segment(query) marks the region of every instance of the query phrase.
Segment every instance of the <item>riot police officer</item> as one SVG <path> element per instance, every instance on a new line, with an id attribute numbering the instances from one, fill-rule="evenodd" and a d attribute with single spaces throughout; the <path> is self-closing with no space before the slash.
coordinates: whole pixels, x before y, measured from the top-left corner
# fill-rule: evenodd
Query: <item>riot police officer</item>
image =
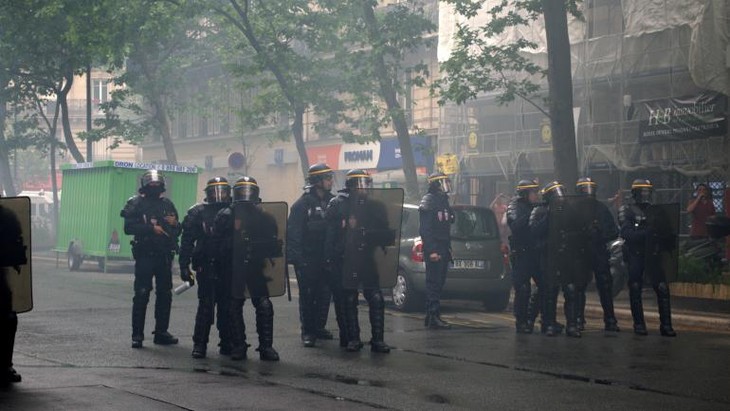
<path id="1" fill-rule="evenodd" d="M 660 263 L 662 249 L 669 249 L 675 238 L 665 238 L 658 232 L 657 227 L 652 227 L 647 222 L 647 211 L 652 203 L 653 185 L 648 179 L 637 179 L 632 182 L 631 193 L 634 203 L 625 205 L 620 208 L 618 217 L 621 237 L 625 240 L 623 252 L 624 258 L 628 265 L 629 275 L 628 285 L 633 323 L 634 333 L 643 336 L 648 334 L 643 314 L 642 293 L 645 271 L 651 278 L 651 282 L 657 297 L 657 302 L 660 318 L 660 332 L 662 336 L 675 337 L 676 333 L 673 329 L 671 322 L 670 293 L 665 274 Z"/>
<path id="2" fill-rule="evenodd" d="M 535 244 L 529 225 L 531 213 L 538 200 L 538 184 L 531 180 L 520 180 L 516 186 L 515 193 L 508 206 L 507 215 L 507 223 L 511 232 L 509 239 L 511 252 L 512 268 L 512 278 L 514 293 L 513 311 L 515 318 L 516 333 L 532 333 L 532 327 L 528 325 L 528 304 L 531 292 L 531 279 L 535 279 L 539 286 L 539 269 L 537 262 Z"/>
<path id="3" fill-rule="evenodd" d="M 305 347 L 313 347 L 317 339 L 333 340 L 332 334 L 325 329 L 332 293 L 330 289 L 330 278 L 324 266 L 324 254 L 325 226 L 324 213 L 332 196 L 331 192 L 334 174 L 331 168 L 322 162 L 311 166 L 308 171 L 308 183 L 303 194 L 292 206 L 287 225 L 287 259 L 295 268 L 299 292 L 299 307 L 301 326 L 301 338 Z M 342 321 L 343 315 L 341 310 L 336 312 L 338 321 Z M 342 308 L 342 303 L 335 306 Z M 342 296 L 338 293 L 336 299 Z"/>
<path id="4" fill-rule="evenodd" d="M 618 236 L 618 230 L 613 217 L 607 206 L 599 201 L 595 201 L 595 214 L 591 232 L 592 241 L 591 248 L 592 254 L 591 263 L 604 316 L 604 330 L 615 332 L 620 331 L 614 312 L 612 286 L 612 282 L 610 270 L 610 254 L 607 244 Z M 576 184 L 576 194 L 595 199 L 597 190 L 597 183 L 587 176 L 578 180 Z M 579 290 L 578 297 L 578 327 L 582 332 L 585 322 L 585 309 L 586 299 L 585 290 Z"/>
<path id="5" fill-rule="evenodd" d="M 447 272 L 451 258 L 451 246 L 450 227 L 454 220 L 454 214 L 449 204 L 448 193 L 452 191 L 451 181 L 446 174 L 438 172 L 430 175 L 427 180 L 429 185 L 427 194 L 423 197 L 419 206 L 420 226 L 420 234 L 423 245 L 423 250 L 426 268 L 426 314 L 424 325 L 430 329 L 447 329 L 451 326 L 440 318 L 440 296 L 446 280 Z"/>
<path id="6" fill-rule="evenodd" d="M 565 190 L 562 184 L 556 180 L 545 185 L 540 191 L 542 195 L 542 203 L 535 207 L 531 214 L 529 224 L 531 234 L 535 242 L 536 253 L 539 257 L 539 269 L 538 298 L 542 321 L 541 332 L 548 336 L 555 336 L 562 332 L 563 326 L 556 321 L 557 301 L 560 288 L 560 282 L 566 280 L 558 277 L 558 271 L 555 266 L 555 261 L 562 258 L 549 250 L 549 235 L 550 225 L 549 216 L 550 208 L 555 206 L 565 195 Z M 564 284 L 565 312 L 568 324 L 565 334 L 579 338 L 580 334 L 577 328 L 577 312 L 570 309 L 576 301 L 575 286 L 571 284 Z M 538 311 L 533 307 L 531 310 Z"/>
<path id="7" fill-rule="evenodd" d="M 363 169 L 353 169 L 346 173 L 345 188 L 338 191 L 337 195 L 331 200 L 325 213 L 325 218 L 327 222 L 327 231 L 325 247 L 326 260 L 332 271 L 339 274 L 339 282 L 343 281 L 343 266 L 346 248 L 347 227 L 356 224 L 355 220 L 357 216 L 352 213 L 354 198 L 359 195 L 359 190 L 371 188 L 372 184 L 372 177 Z M 380 287 L 365 287 L 363 293 L 368 303 L 372 335 L 371 344 L 371 351 L 381 353 L 390 353 L 390 348 L 384 341 L 384 299 Z M 358 302 L 359 290 L 355 289 L 343 289 L 345 321 L 347 339 L 346 350 L 350 352 L 356 352 L 362 350 L 363 344 L 360 339 L 360 332 L 358 314 Z M 374 214 L 378 210 L 371 210 Z"/>
<path id="8" fill-rule="evenodd" d="M 132 348 L 141 348 L 144 337 L 144 326 L 147 306 L 152 288 L 152 279 L 155 278 L 155 288 L 156 294 L 154 343 L 162 345 L 178 344 L 178 340 L 168 332 L 172 295 L 172 280 L 171 265 L 178 246 L 177 242 L 180 234 L 180 227 L 177 210 L 171 200 L 161 196 L 165 189 L 165 178 L 158 170 L 149 170 L 142 175 L 139 194 L 129 199 L 121 213 L 124 220 L 124 230 L 127 235 L 133 235 L 132 250 L 135 261 L 135 274 L 132 316 Z"/>
<path id="9" fill-rule="evenodd" d="M 214 244 L 213 233 L 215 218 L 218 212 L 229 205 L 231 201 L 231 188 L 226 178 L 216 177 L 208 180 L 204 191 L 206 200 L 189 208 L 183 222 L 179 259 L 181 280 L 193 283 L 198 281 L 198 304 L 193 337 L 194 346 L 192 353 L 192 358 L 205 358 L 210 330 L 217 313 L 217 324 L 220 340 L 219 346 L 221 355 L 230 355 L 231 344 L 228 326 L 228 297 L 229 282 L 216 269 L 216 257 L 218 252 Z M 194 278 L 190 269 L 191 263 L 196 276 Z"/>
<path id="10" fill-rule="evenodd" d="M 253 244 L 244 244 L 245 250 L 233 249 L 238 245 L 234 239 L 234 233 L 246 226 L 254 225 L 258 229 L 269 231 L 276 234 L 276 222 L 257 207 L 261 200 L 259 195 L 260 189 L 254 177 L 245 176 L 238 179 L 233 186 L 232 204 L 219 212 L 215 219 L 214 229 L 219 253 L 220 270 L 229 272 L 230 280 L 229 322 L 232 346 L 231 359 L 240 360 L 247 358 L 247 348 L 243 308 L 245 302 L 244 291 L 248 290 L 255 308 L 256 326 L 259 339 L 258 351 L 260 359 L 266 361 L 279 361 L 279 354 L 273 347 L 273 328 L 274 310 L 266 288 L 265 279 L 260 271 L 260 263 L 265 259 L 273 256 L 253 249 Z M 243 207 L 247 210 L 248 221 L 237 221 L 234 207 Z M 233 265 L 234 256 L 243 260 L 241 265 Z"/>
<path id="11" fill-rule="evenodd" d="M 20 222 L 14 212 L 0 205 L 0 243 L 3 255 L 0 261 L 0 387 L 21 381 L 21 375 L 14 369 L 12 360 L 13 356 L 15 337 L 17 331 L 18 321 L 17 315 L 13 308 L 13 295 L 7 280 L 8 276 L 15 274 L 20 265 L 25 265 L 27 261 L 22 235 L 22 228 Z"/>

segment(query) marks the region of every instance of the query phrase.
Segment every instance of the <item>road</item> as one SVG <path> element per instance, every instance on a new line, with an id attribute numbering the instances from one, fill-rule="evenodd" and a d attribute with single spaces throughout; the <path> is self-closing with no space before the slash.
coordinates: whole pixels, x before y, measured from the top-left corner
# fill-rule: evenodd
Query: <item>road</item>
<path id="1" fill-rule="evenodd" d="M 170 347 L 154 346 L 148 331 L 144 350 L 130 349 L 130 313 L 133 279 L 129 267 L 114 265 L 107 274 L 96 272 L 96 264 L 86 263 L 79 272 L 71 272 L 47 259 L 34 260 L 34 311 L 21 315 L 14 362 L 25 380 L 8 391 L 0 391 L 0 408 L 14 410 L 45 409 L 94 410 L 166 409 L 205 410 L 246 409 L 396 409 L 400 410 L 457 409 L 563 410 L 568 409 L 657 409 L 730 410 L 730 335 L 723 333 L 679 329 L 678 339 L 661 338 L 654 323 L 649 337 L 637 337 L 627 331 L 631 325 L 623 321 L 624 332 L 606 336 L 599 328 L 600 320 L 589 317 L 589 327 L 582 339 L 514 334 L 511 313 L 483 314 L 475 304 L 450 303 L 445 317 L 457 325 L 451 331 L 425 331 L 422 317 L 389 311 L 386 320 L 386 341 L 396 348 L 388 355 L 374 354 L 365 349 L 360 353 L 343 353 L 336 340 L 325 342 L 314 348 L 301 347 L 296 299 L 290 303 L 283 297 L 275 299 L 275 346 L 283 357 L 280 363 L 265 363 L 250 349 L 248 360 L 239 363 L 218 355 L 213 348 L 218 339 L 213 331 L 208 359 L 194 360 L 190 356 L 196 299 L 193 291 L 174 298 L 170 331 L 181 339 L 180 345 Z M 249 342 L 257 346 L 251 305 L 245 305 Z M 370 337 L 365 306 L 360 309 L 364 341 Z M 147 330 L 153 323 L 153 309 L 149 309 Z M 333 315 L 328 327 L 336 332 Z"/>

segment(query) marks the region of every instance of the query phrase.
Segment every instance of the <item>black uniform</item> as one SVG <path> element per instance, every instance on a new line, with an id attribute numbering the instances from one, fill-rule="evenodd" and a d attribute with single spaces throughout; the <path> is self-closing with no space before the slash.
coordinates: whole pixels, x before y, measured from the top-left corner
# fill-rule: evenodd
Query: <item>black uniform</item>
<path id="1" fill-rule="evenodd" d="M 205 347 L 208 342 L 210 329 L 216 316 L 220 341 L 219 345 L 222 353 L 230 352 L 230 331 L 228 325 L 228 311 L 230 279 L 227 271 L 219 272 L 216 267 L 218 252 L 214 239 L 214 224 L 217 213 L 229 205 L 225 203 L 210 203 L 204 202 L 195 205 L 188 210 L 182 224 L 183 228 L 181 239 L 179 262 L 182 271 L 191 264 L 195 272 L 198 285 L 198 305 L 193 338 L 194 344 Z M 215 309 L 217 304 L 217 313 Z"/>
<path id="2" fill-rule="evenodd" d="M 618 329 L 614 311 L 612 285 L 612 280 L 610 270 L 610 252 L 608 248 L 608 243 L 614 240 L 618 237 L 618 230 L 613 217 L 608 207 L 603 203 L 596 201 L 595 219 L 591 234 L 592 240 L 591 248 L 592 256 L 591 260 L 597 288 L 604 315 L 604 321 L 606 329 L 616 330 Z M 586 300 L 584 288 L 578 295 L 579 301 L 579 323 L 581 330 L 583 327 L 585 306 Z"/>
<path id="3" fill-rule="evenodd" d="M 282 252 L 280 244 L 276 250 L 276 244 L 256 244 L 234 235 L 238 223 L 238 233 L 249 233 L 250 237 L 261 238 L 265 236 L 261 233 L 269 233 L 275 237 L 277 232 L 277 224 L 272 217 L 262 212 L 255 203 L 239 204 L 235 203 L 223 209 L 216 215 L 214 229 L 217 246 L 219 250 L 220 272 L 230 272 L 230 294 L 229 317 L 233 349 L 232 359 L 245 359 L 247 347 L 243 311 L 245 300 L 244 294 L 247 289 L 256 311 L 256 324 L 259 341 L 260 359 L 277 361 L 279 357 L 273 347 L 273 327 L 274 309 L 268 294 L 266 280 L 262 273 L 266 258 L 280 256 Z M 253 217 L 245 221 L 236 222 L 234 207 L 249 207 L 246 214 Z M 242 271 L 233 271 L 233 266 L 241 267 Z M 234 265 L 233 258 L 239 259 Z"/>
<path id="4" fill-rule="evenodd" d="M 559 291 L 559 280 L 549 267 L 548 256 L 549 208 L 548 203 L 541 203 L 532 210 L 529 221 L 529 230 L 534 242 L 534 251 L 532 264 L 537 265 L 533 268 L 538 273 L 535 279 L 538 290 L 535 300 L 531 301 L 528 312 L 529 321 L 533 323 L 539 311 L 542 320 L 541 331 L 549 335 L 553 335 L 561 332 L 562 326 L 556 322 L 557 299 Z"/>
<path id="5" fill-rule="evenodd" d="M 356 196 L 348 188 L 341 190 L 331 200 L 325 213 L 325 218 L 327 222 L 327 230 L 325 248 L 325 257 L 338 279 L 338 283 L 335 294 L 342 293 L 344 301 L 344 315 L 340 330 L 342 335 L 342 326 L 346 328 L 347 346 L 348 351 L 358 351 L 362 346 L 358 315 L 358 289 L 343 289 L 343 268 L 347 241 L 360 241 L 348 234 L 356 230 L 346 230 L 352 219 L 361 222 L 383 214 L 374 203 L 370 209 L 358 206 L 358 209 L 369 212 L 370 216 L 363 215 L 359 217 L 352 212 L 352 201 L 359 201 L 352 197 Z M 360 267 L 362 274 L 361 279 L 368 284 L 364 284 L 363 294 L 368 302 L 372 336 L 371 347 L 373 351 L 388 352 L 389 348 L 384 342 L 384 299 L 380 287 L 370 282 L 378 279 L 371 278 L 375 273 L 374 268 Z M 367 251 L 367 247 L 362 247 L 366 256 L 372 254 Z M 369 259 L 364 257 L 363 262 L 369 265 Z"/>
<path id="6" fill-rule="evenodd" d="M 419 232 L 423 245 L 423 252 L 426 269 L 426 310 L 427 316 L 426 320 L 427 326 L 431 316 L 440 318 L 440 298 L 446 279 L 448 268 L 452 259 L 451 252 L 451 240 L 450 231 L 451 225 L 454 221 L 454 214 L 449 204 L 448 195 L 441 191 L 431 191 L 423 197 L 419 206 L 419 217 L 420 227 Z M 431 261 L 429 256 L 433 253 L 437 253 L 442 258 L 438 261 Z"/>
<path id="7" fill-rule="evenodd" d="M 155 341 L 162 342 L 161 335 L 169 336 L 168 331 L 172 294 L 172 281 L 171 266 L 174 255 L 178 248 L 178 240 L 181 226 L 177 223 L 178 213 L 172 201 L 164 197 L 153 198 L 141 194 L 129 199 L 121 213 L 124 220 L 124 230 L 127 235 L 134 235 L 132 250 L 135 261 L 135 274 L 132 316 L 132 337 L 134 342 L 143 340 L 146 310 L 152 288 L 152 279 L 155 278 L 156 301 L 155 306 Z M 165 235 L 155 235 L 153 226 L 160 225 L 165 231 Z M 176 223 L 170 226 L 165 219 L 166 216 L 174 216 Z"/>
<path id="8" fill-rule="evenodd" d="M 509 239 L 510 244 L 512 267 L 512 280 L 515 293 L 513 308 L 518 332 L 532 332 L 529 326 L 530 318 L 528 311 L 528 306 L 531 293 L 531 285 L 530 280 L 534 279 L 539 289 L 541 284 L 541 277 L 538 262 L 541 254 L 536 242 L 536 238 L 531 231 L 531 215 L 535 206 L 522 196 L 515 196 L 509 203 L 507 213 L 507 223 L 511 232 Z"/>
<path id="9" fill-rule="evenodd" d="M 657 301 L 660 317 L 660 332 L 664 335 L 672 336 L 676 335 L 672 329 L 671 320 L 670 295 L 665 273 L 660 262 L 662 251 L 673 247 L 675 239 L 662 236 L 657 230 L 653 230 L 648 227 L 646 214 L 649 204 L 645 203 L 639 203 L 622 206 L 618 215 L 621 236 L 624 240 L 623 256 L 628 265 L 629 277 L 628 285 L 630 296 L 630 301 L 635 333 L 642 335 L 647 333 L 643 314 L 642 293 L 645 272 L 650 276 L 650 280 L 657 297 Z"/>
<path id="10" fill-rule="evenodd" d="M 25 247 L 22 246 L 22 229 L 17 217 L 12 211 L 0 206 L 0 244 L 4 253 L 0 267 L 0 386 L 13 382 L 19 382 L 22 377 L 14 370 L 12 361 L 15 337 L 17 330 L 18 322 L 17 313 L 13 310 L 12 293 L 7 281 L 7 276 L 18 275 L 12 267 L 26 264 Z M 10 250 L 16 250 L 15 254 Z"/>
<path id="11" fill-rule="evenodd" d="M 324 214 L 330 200 L 333 196 L 328 192 L 322 189 L 323 197 L 318 196 L 316 187 L 308 187 L 303 195 L 292 205 L 287 225 L 287 260 L 294 265 L 299 289 L 299 307 L 302 337 L 306 335 L 314 338 L 331 337 L 325 330 L 332 294 L 331 290 L 332 274 L 325 270 L 324 245 L 326 230 L 326 223 L 324 219 Z"/>

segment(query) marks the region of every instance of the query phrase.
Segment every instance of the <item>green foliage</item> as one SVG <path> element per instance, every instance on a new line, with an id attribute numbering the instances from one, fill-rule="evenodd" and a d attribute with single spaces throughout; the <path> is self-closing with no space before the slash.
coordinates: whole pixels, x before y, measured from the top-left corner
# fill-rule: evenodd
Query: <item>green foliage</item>
<path id="1" fill-rule="evenodd" d="M 526 39 L 521 38 L 510 44 L 497 44 L 489 40 L 502 34 L 507 30 L 515 27 L 528 26 L 543 15 L 543 0 L 504 0 L 490 3 L 491 7 L 483 9 L 485 1 L 475 0 L 444 0 L 448 3 L 453 4 L 458 14 L 469 19 L 476 17 L 480 13 L 487 13 L 490 17 L 484 26 L 475 28 L 462 24 L 457 27 L 454 49 L 450 58 L 441 64 L 441 70 L 444 76 L 432 85 L 432 92 L 438 93 L 440 105 L 450 101 L 461 104 L 482 94 L 494 92 L 498 93 L 496 99 L 499 104 L 506 104 L 520 97 L 539 107 L 534 101 L 541 89 L 540 82 L 547 73 L 546 69 L 534 63 L 523 51 L 537 49 L 537 44 Z M 582 18 L 579 7 L 580 0 L 566 0 L 566 5 L 570 14 L 578 18 Z"/>
<path id="2" fill-rule="evenodd" d="M 679 282 L 709 284 L 726 284 L 730 285 L 730 281 L 722 275 L 722 270 L 720 266 L 709 265 L 701 259 L 680 255 L 678 263 L 678 275 L 675 281 Z"/>

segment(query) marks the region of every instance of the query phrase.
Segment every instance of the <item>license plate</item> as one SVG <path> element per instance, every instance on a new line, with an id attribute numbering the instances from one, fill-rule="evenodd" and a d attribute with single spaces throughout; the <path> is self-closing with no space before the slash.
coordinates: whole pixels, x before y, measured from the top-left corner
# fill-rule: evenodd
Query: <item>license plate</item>
<path id="1" fill-rule="evenodd" d="M 485 260 L 470 260 L 456 259 L 451 263 L 451 267 L 455 269 L 485 269 Z"/>

